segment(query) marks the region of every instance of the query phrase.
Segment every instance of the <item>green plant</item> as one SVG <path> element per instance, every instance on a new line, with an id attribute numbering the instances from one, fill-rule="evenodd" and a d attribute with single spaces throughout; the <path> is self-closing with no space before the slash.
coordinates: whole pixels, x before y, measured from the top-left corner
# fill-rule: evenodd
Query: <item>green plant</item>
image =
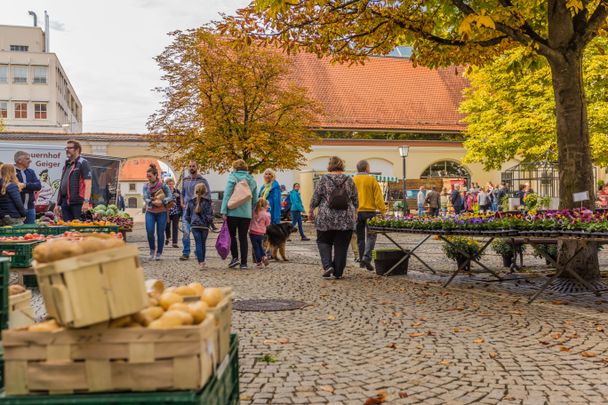
<path id="1" fill-rule="evenodd" d="M 265 355 L 256 358 L 256 360 L 261 361 L 268 363 L 275 363 L 278 361 L 275 356 L 274 356 L 270 354 L 263 354 Z"/>
<path id="2" fill-rule="evenodd" d="M 442 249 L 448 258 L 457 262 L 463 261 L 467 259 L 463 253 L 468 254 L 472 259 L 479 260 L 481 257 L 481 246 L 478 242 L 471 238 L 465 237 L 455 236 L 447 238 L 450 243 L 443 243 Z"/>
<path id="3" fill-rule="evenodd" d="M 494 252 L 502 256 L 511 257 L 514 255 L 516 249 L 518 253 L 522 253 L 526 250 L 524 245 L 519 245 L 516 247 L 511 243 L 510 239 L 495 239 L 490 246 Z"/>
<path id="4" fill-rule="evenodd" d="M 539 258 L 546 258 L 539 252 L 543 252 L 545 253 L 552 258 L 552 259 L 557 260 L 557 245 L 553 244 L 539 244 L 537 245 L 533 245 L 533 256 Z"/>
<path id="5" fill-rule="evenodd" d="M 505 194 L 501 198 L 499 204 L 503 212 L 504 211 L 509 211 L 509 196 Z"/>

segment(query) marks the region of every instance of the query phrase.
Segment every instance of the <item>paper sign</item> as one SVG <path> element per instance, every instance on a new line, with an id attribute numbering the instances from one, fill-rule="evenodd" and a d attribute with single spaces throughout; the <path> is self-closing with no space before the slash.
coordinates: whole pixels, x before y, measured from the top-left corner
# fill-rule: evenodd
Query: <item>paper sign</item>
<path id="1" fill-rule="evenodd" d="M 573 201 L 576 202 L 588 201 L 589 199 L 589 193 L 588 191 L 584 191 L 584 192 L 573 193 Z"/>
<path id="2" fill-rule="evenodd" d="M 558 210 L 559 208 L 560 199 L 558 198 L 552 197 L 551 200 L 550 205 L 550 209 L 553 210 Z"/>
<path id="3" fill-rule="evenodd" d="M 521 204 L 521 202 L 519 198 L 513 197 L 509 197 L 508 200 L 509 211 L 517 210 Z"/>

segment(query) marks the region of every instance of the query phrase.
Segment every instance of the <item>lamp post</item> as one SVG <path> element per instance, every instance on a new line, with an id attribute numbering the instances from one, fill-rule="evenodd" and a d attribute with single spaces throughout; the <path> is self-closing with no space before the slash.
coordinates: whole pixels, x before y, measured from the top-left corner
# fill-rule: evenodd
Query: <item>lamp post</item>
<path id="1" fill-rule="evenodd" d="M 399 153 L 402 158 L 403 166 L 403 173 L 402 177 L 403 185 L 403 214 L 405 215 L 409 214 L 409 209 L 407 205 L 407 201 L 406 178 L 406 158 L 408 155 L 409 151 L 409 147 L 407 146 L 400 146 L 399 149 Z"/>

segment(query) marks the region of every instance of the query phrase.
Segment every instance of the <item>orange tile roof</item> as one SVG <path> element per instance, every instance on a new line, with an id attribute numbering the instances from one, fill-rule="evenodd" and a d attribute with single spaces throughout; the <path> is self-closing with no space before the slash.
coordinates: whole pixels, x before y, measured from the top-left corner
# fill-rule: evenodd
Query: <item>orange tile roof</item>
<path id="1" fill-rule="evenodd" d="M 373 57 L 366 61 L 364 65 L 332 64 L 329 58 L 320 59 L 311 54 L 301 53 L 293 56 L 293 69 L 291 75 L 295 82 L 307 88 L 310 96 L 319 101 L 325 113 L 318 125 L 322 129 L 373 130 L 420 132 L 462 131 L 466 126 L 459 121 L 464 117 L 458 111 L 463 89 L 469 86 L 468 80 L 463 77 L 464 67 L 454 67 L 439 69 L 431 69 L 419 66 L 415 68 L 409 59 L 389 57 Z"/>
<path id="2" fill-rule="evenodd" d="M 131 181 L 146 181 L 146 172 L 150 164 L 154 163 L 160 171 L 160 166 L 158 160 L 150 158 L 134 158 L 126 161 L 122 167 L 121 167 L 119 179 L 120 182 Z"/>

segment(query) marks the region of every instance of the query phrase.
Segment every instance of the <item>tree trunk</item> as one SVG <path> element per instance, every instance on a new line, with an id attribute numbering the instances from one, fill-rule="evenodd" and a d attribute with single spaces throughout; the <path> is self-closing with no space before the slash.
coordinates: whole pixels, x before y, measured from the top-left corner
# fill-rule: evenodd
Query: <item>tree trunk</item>
<path id="1" fill-rule="evenodd" d="M 572 193 L 588 191 L 591 198 L 583 203 L 583 207 L 592 208 L 594 199 L 594 182 L 593 169 L 591 157 L 586 102 L 583 85 L 582 68 L 582 51 L 578 50 L 567 49 L 557 58 L 548 58 L 551 68 L 556 108 L 560 203 L 560 208 L 573 208 L 580 207 L 580 203 L 574 203 Z M 597 244 L 590 243 L 574 260 L 568 264 L 569 268 L 575 271 L 586 280 L 594 280 L 600 277 Z M 578 248 L 583 245 L 575 241 L 564 241 L 558 245 L 558 264 L 566 263 Z M 568 272 L 563 272 L 562 277 L 569 277 Z"/>

